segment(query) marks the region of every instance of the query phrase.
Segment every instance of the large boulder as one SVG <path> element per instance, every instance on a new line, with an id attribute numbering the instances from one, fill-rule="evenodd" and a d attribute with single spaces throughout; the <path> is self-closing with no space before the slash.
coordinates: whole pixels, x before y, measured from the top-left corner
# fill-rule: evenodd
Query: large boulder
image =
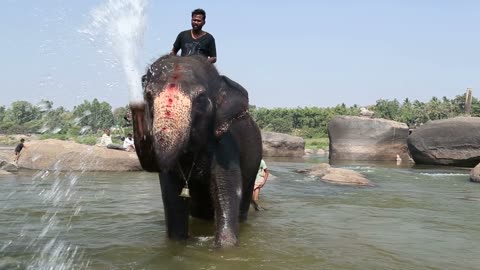
<path id="1" fill-rule="evenodd" d="M 472 169 L 470 173 L 470 181 L 480 183 L 480 163 Z"/>
<path id="2" fill-rule="evenodd" d="M 24 168 L 42 170 L 77 171 L 137 171 L 142 170 L 139 161 L 135 152 L 130 152 L 119 150 L 108 149 L 105 147 L 82 145 L 71 141 L 65 141 L 49 139 L 47 140 L 30 141 L 22 151 L 21 156 L 18 162 L 19 167 Z"/>
<path id="3" fill-rule="evenodd" d="M 263 152 L 263 157 L 300 157 L 304 156 L 305 142 L 303 138 L 280 133 L 270 132 L 262 132 Z"/>
<path id="4" fill-rule="evenodd" d="M 361 174 L 352 170 L 345 169 L 341 168 L 332 168 L 329 164 L 325 163 L 321 163 L 309 169 L 296 171 L 300 173 L 305 173 L 312 176 L 319 177 L 322 181 L 330 183 L 343 185 L 366 186 L 371 186 L 371 183 Z"/>
<path id="5" fill-rule="evenodd" d="M 403 160 L 408 160 L 409 156 L 406 142 L 409 132 L 408 126 L 404 123 L 383 119 L 374 119 L 362 117 L 348 116 L 336 116 L 328 123 L 329 147 L 329 159 L 333 161 L 339 160 L 395 161 L 399 158 Z"/>
<path id="6" fill-rule="evenodd" d="M 407 140 L 408 147 L 414 161 L 418 164 L 447 165 L 453 166 L 474 167 L 480 162 L 480 117 L 457 117 L 443 120 L 430 121 L 414 130 Z"/>

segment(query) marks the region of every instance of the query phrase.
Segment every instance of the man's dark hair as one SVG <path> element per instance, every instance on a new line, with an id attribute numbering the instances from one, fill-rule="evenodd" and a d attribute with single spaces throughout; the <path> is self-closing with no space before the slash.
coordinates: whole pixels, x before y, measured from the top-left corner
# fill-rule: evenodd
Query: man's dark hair
<path id="1" fill-rule="evenodd" d="M 23 142 L 26 140 L 22 138 L 22 139 L 19 141 L 23 143 Z"/>
<path id="2" fill-rule="evenodd" d="M 191 16 L 193 17 L 195 15 L 203 15 L 203 20 L 207 19 L 206 18 L 206 12 L 202 9 L 195 9 L 194 11 L 193 9 Z"/>

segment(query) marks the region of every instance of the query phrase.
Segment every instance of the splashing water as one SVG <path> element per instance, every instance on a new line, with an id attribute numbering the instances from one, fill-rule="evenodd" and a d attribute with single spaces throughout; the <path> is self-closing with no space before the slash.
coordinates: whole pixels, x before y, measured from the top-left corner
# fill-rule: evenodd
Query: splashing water
<path id="1" fill-rule="evenodd" d="M 142 99 L 141 74 L 138 62 L 140 50 L 143 46 L 143 36 L 145 28 L 145 8 L 147 4 L 147 0 L 109 0 L 104 4 L 92 10 L 90 14 L 93 20 L 86 29 L 80 30 L 80 32 L 86 34 L 93 43 L 103 34 L 103 42 L 114 51 L 116 57 L 121 63 L 125 73 L 130 92 L 130 101 L 133 103 L 142 103 Z M 102 50 L 98 50 L 99 54 L 104 52 Z"/>

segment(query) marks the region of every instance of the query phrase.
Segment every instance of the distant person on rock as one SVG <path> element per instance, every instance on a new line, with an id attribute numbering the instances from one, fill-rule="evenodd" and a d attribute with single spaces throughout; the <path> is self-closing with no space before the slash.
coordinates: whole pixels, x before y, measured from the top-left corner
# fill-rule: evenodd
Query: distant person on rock
<path id="1" fill-rule="evenodd" d="M 112 142 L 110 132 L 111 134 L 110 129 L 105 129 L 105 133 L 102 136 L 99 143 L 98 142 L 97 146 L 101 146 L 105 147 L 113 143 Z"/>
<path id="2" fill-rule="evenodd" d="M 15 151 L 14 164 L 17 165 L 18 163 L 19 158 L 21 154 L 22 149 L 26 148 L 26 146 L 24 144 L 25 140 L 23 138 L 19 141 L 21 142 L 16 146 Z"/>
<path id="3" fill-rule="evenodd" d="M 269 176 L 269 172 L 266 164 L 264 160 L 262 158 L 259 168 L 255 182 L 254 189 L 252 197 L 252 203 L 254 207 L 255 210 L 258 211 L 263 210 L 263 208 L 259 206 L 258 202 L 259 198 L 260 190 L 265 184 Z"/>
<path id="4" fill-rule="evenodd" d="M 123 149 L 124 147 L 126 151 L 135 151 L 135 147 L 132 134 L 129 133 L 125 139 L 124 138 Z"/>
<path id="5" fill-rule="evenodd" d="M 206 57 L 208 62 L 215 63 L 217 59 L 216 50 L 215 40 L 213 36 L 209 33 L 202 30 L 202 28 L 205 24 L 206 20 L 206 12 L 202 9 L 195 9 L 191 14 L 191 21 L 192 29 L 183 31 L 179 33 L 173 45 L 173 48 L 170 54 L 175 56 L 181 49 L 181 56 L 198 55 L 202 55 Z"/>

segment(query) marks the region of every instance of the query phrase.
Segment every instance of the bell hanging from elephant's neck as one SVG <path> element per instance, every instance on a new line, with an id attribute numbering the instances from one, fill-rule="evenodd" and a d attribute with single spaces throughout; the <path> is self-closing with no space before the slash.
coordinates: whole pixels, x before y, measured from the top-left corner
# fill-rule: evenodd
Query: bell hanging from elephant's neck
<path id="1" fill-rule="evenodd" d="M 190 195 L 188 185 L 186 185 L 182 190 L 180 195 L 179 196 L 186 198 L 190 198 Z"/>

